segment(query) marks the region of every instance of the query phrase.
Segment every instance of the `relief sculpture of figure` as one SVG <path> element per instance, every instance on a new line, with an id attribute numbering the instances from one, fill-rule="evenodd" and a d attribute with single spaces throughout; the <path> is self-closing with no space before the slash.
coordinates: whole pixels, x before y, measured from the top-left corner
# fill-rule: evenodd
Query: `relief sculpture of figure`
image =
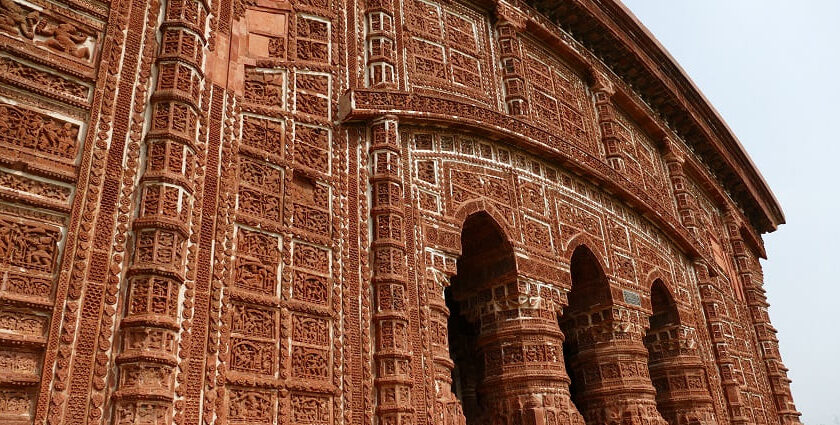
<path id="1" fill-rule="evenodd" d="M 31 235 L 31 244 L 28 251 L 27 263 L 32 267 L 44 270 L 50 270 L 52 266 L 54 249 L 56 240 L 54 235 L 44 234 L 34 234 Z"/>
<path id="2" fill-rule="evenodd" d="M 36 11 L 27 12 L 19 5 L 12 0 L 0 0 L 0 30 L 13 34 L 19 33 L 30 40 L 33 36 L 33 29 L 34 25 L 39 19 L 39 13 Z"/>
<path id="3" fill-rule="evenodd" d="M 47 120 L 44 125 L 38 142 L 37 149 L 41 151 L 64 156 L 71 156 L 74 154 L 76 137 L 78 133 L 78 129 L 68 122 L 60 126 L 54 120 Z"/>
<path id="4" fill-rule="evenodd" d="M 88 40 L 89 36 L 74 25 L 69 23 L 59 23 L 55 24 L 42 21 L 35 29 L 37 34 L 46 37 L 51 37 L 41 43 L 59 52 L 68 53 L 77 58 L 82 59 L 90 59 L 90 48 L 83 46 L 78 46 Z"/>

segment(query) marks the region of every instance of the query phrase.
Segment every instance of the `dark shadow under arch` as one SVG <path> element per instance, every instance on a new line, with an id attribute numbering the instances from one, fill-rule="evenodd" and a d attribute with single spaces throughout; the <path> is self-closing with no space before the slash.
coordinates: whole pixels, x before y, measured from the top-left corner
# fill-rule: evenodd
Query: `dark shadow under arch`
<path id="1" fill-rule="evenodd" d="M 484 378 L 483 360 L 476 345 L 480 329 L 476 318 L 468 318 L 465 310 L 469 307 L 470 298 L 475 296 L 481 290 L 515 276 L 516 266 L 512 247 L 499 224 L 487 212 L 479 211 L 467 216 L 462 227 L 461 238 L 462 253 L 457 262 L 457 274 L 451 279 L 451 285 L 445 292 L 446 304 L 450 311 L 448 325 L 449 351 L 454 364 L 452 375 L 452 391 L 462 403 L 464 415 L 468 425 L 477 425 L 481 423 L 484 410 L 482 406 L 482 382 Z"/>
<path id="2" fill-rule="evenodd" d="M 656 392 L 656 400 L 657 408 L 664 417 L 669 417 L 663 405 L 667 398 L 668 378 L 667 370 L 674 366 L 668 364 L 673 362 L 679 354 L 679 350 L 673 351 L 674 344 L 678 344 L 680 321 L 678 309 L 673 297 L 669 290 L 661 278 L 656 278 L 652 284 L 651 289 L 651 314 L 649 318 L 649 326 L 645 338 L 645 345 L 648 351 L 648 363 L 649 375 Z"/>
<path id="3" fill-rule="evenodd" d="M 564 357 L 566 370 L 571 380 L 570 387 L 571 400 L 581 412 L 582 404 L 581 396 L 584 390 L 583 383 L 583 367 L 578 358 L 581 348 L 576 335 L 591 326 L 590 319 L 590 312 L 602 310 L 611 304 L 610 286 L 601 264 L 596 255 L 588 246 L 581 244 L 573 250 L 570 261 L 571 289 L 568 295 L 568 304 L 559 320 L 559 324 L 566 338 L 563 347 Z"/>
<path id="4" fill-rule="evenodd" d="M 650 324 L 649 333 L 657 329 L 661 329 L 671 325 L 678 325 L 680 321 L 678 311 L 672 295 L 664 283 L 661 279 L 656 279 L 651 286 L 651 298 L 652 312 L 650 318 Z"/>
<path id="5" fill-rule="evenodd" d="M 594 252 L 585 245 L 579 245 L 573 252 L 570 262 L 570 269 L 572 284 L 567 311 L 577 312 L 590 309 L 595 306 L 600 305 L 605 306 L 611 304 L 611 298 L 609 284 L 600 262 Z"/>

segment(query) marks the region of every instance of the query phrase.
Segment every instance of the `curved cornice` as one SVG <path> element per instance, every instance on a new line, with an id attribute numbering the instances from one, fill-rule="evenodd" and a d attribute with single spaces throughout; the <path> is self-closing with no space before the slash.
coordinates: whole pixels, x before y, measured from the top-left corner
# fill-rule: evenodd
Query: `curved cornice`
<path id="1" fill-rule="evenodd" d="M 622 80 L 632 87 L 654 111 L 661 115 L 671 129 L 684 140 L 712 171 L 721 185 L 727 190 L 749 218 L 753 226 L 760 232 L 772 231 L 786 221 L 781 208 L 769 187 L 743 147 L 719 114 L 668 52 L 624 5 L 617 0 L 527 0 L 527 4 L 570 33 Z"/>
<path id="2" fill-rule="evenodd" d="M 470 103 L 448 98 L 434 97 L 399 91 L 367 90 L 350 90 L 341 98 L 339 112 L 340 119 L 346 123 L 372 120 L 387 115 L 393 116 L 404 122 L 437 123 L 484 135 L 490 139 L 499 140 L 561 165 L 568 169 L 586 177 L 644 215 L 659 226 L 682 250 L 692 257 L 703 257 L 698 241 L 665 206 L 660 204 L 643 189 L 601 160 L 559 136 L 516 117 Z"/>

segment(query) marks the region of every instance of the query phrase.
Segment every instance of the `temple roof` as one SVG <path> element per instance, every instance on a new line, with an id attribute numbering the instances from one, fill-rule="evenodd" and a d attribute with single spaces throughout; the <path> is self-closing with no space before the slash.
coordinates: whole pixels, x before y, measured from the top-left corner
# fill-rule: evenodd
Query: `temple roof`
<path id="1" fill-rule="evenodd" d="M 761 174 L 731 129 L 682 68 L 641 22 L 619 0 L 527 0 L 527 3 L 568 32 L 601 60 L 636 92 L 689 146 L 708 167 L 723 187 L 733 197 L 757 230 L 764 232 L 772 231 L 785 222 L 784 215 L 778 202 Z"/>

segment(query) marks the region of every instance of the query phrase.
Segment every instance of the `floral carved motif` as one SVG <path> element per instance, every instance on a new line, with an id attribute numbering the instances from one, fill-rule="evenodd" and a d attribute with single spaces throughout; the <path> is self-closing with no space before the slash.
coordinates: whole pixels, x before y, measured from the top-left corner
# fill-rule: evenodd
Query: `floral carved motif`
<path id="1" fill-rule="evenodd" d="M 85 85 L 67 78 L 48 72 L 44 71 L 20 62 L 8 57 L 0 57 L 0 75 L 14 83 L 21 84 L 30 89 L 55 94 L 62 94 L 73 103 L 82 105 L 87 104 L 90 91 L 89 87 Z"/>

